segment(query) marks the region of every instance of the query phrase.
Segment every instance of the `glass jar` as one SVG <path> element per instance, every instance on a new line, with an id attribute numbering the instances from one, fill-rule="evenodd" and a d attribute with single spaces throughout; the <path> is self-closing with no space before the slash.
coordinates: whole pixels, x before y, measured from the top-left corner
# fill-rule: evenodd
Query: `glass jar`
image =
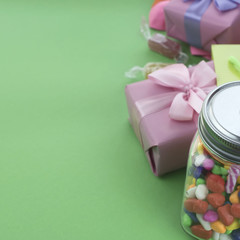
<path id="1" fill-rule="evenodd" d="M 185 231 L 192 236 L 198 239 L 225 240 L 240 240 L 240 81 L 225 84 L 217 88 L 207 96 L 203 104 L 198 123 L 198 130 L 192 142 L 190 149 L 186 174 L 185 185 L 181 215 L 181 222 Z"/>

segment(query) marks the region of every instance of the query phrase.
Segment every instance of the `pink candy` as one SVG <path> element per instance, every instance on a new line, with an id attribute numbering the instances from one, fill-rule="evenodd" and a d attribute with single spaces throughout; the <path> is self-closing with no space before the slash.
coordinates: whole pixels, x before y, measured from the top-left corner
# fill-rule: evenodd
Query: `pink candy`
<path id="1" fill-rule="evenodd" d="M 212 159 L 208 158 L 206 158 L 203 163 L 203 167 L 207 170 L 211 170 L 214 166 L 214 161 Z"/>
<path id="2" fill-rule="evenodd" d="M 214 222 L 218 220 L 218 216 L 217 212 L 216 212 L 212 210 L 208 210 L 203 216 L 203 219 L 206 221 L 210 222 Z"/>

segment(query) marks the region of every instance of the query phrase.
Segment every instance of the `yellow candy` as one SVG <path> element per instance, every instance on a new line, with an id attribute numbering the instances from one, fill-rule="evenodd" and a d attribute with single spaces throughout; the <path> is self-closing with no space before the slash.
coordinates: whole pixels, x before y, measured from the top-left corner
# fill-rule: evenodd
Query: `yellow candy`
<path id="1" fill-rule="evenodd" d="M 204 150 L 203 148 L 203 144 L 200 142 L 199 141 L 197 148 L 197 150 L 199 154 L 203 154 Z"/>
<path id="2" fill-rule="evenodd" d="M 235 191 L 230 195 L 229 199 L 232 204 L 237 203 L 239 203 L 239 199 L 238 194 L 239 191 L 237 190 Z"/>
<path id="3" fill-rule="evenodd" d="M 226 225 L 226 229 L 231 231 L 239 228 L 240 226 L 240 225 L 237 219 L 234 219 L 233 223 L 231 225 L 227 226 Z"/>
<path id="4" fill-rule="evenodd" d="M 229 170 L 230 166 L 228 165 L 224 165 L 224 168 L 227 170 Z"/>
<path id="5" fill-rule="evenodd" d="M 211 228 L 215 231 L 219 233 L 225 233 L 226 232 L 226 228 L 224 224 L 223 223 L 219 221 L 215 221 L 215 222 L 210 223 Z"/>
<path id="6" fill-rule="evenodd" d="M 192 180 L 192 184 L 196 185 L 196 178 L 193 178 Z"/>
<path id="7" fill-rule="evenodd" d="M 240 175 L 237 179 L 237 183 L 240 184 Z"/>
<path id="8" fill-rule="evenodd" d="M 187 190 L 191 188 L 195 187 L 195 184 L 191 184 L 187 189 Z"/>

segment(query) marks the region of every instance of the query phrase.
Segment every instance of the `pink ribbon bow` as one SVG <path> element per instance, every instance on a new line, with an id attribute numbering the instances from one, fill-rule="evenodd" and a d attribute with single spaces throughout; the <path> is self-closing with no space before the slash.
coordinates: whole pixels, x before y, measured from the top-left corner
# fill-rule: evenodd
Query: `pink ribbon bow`
<path id="1" fill-rule="evenodd" d="M 216 87 L 216 74 L 209 66 L 206 62 L 202 61 L 191 71 L 183 64 L 178 64 L 170 65 L 166 67 L 156 71 L 148 75 L 149 79 L 150 80 L 157 84 L 168 88 L 172 88 L 173 92 L 172 90 L 165 98 L 170 105 L 169 114 L 170 118 L 180 121 L 188 121 L 193 119 L 195 113 L 199 114 L 200 113 L 203 101 L 207 94 Z M 158 109 L 162 107 L 159 105 L 163 104 L 164 106 L 168 105 L 165 100 L 162 103 L 158 101 Z"/>

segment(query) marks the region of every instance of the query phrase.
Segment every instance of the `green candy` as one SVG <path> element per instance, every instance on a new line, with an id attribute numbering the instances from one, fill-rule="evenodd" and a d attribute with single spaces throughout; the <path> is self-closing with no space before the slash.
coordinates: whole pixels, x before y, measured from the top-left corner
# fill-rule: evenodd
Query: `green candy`
<path id="1" fill-rule="evenodd" d="M 228 234 L 228 235 L 232 233 L 232 230 L 228 230 L 224 233 L 227 234 Z"/>
<path id="2" fill-rule="evenodd" d="M 222 192 L 222 195 L 226 197 L 226 193 L 224 192 Z"/>
<path id="3" fill-rule="evenodd" d="M 201 184 L 205 184 L 206 182 L 204 179 L 200 178 L 198 178 L 196 182 L 196 184 L 197 186 Z"/>
<path id="4" fill-rule="evenodd" d="M 221 167 L 215 164 L 212 170 L 212 174 L 213 173 L 217 175 L 221 175 L 222 174 L 221 169 Z"/>
<path id="5" fill-rule="evenodd" d="M 225 176 L 226 175 L 228 174 L 228 170 L 222 167 L 221 168 L 221 174 Z"/>
<path id="6" fill-rule="evenodd" d="M 225 175 L 222 176 L 222 177 L 224 180 L 225 182 L 227 180 L 227 176 Z"/>
<path id="7" fill-rule="evenodd" d="M 186 214 L 184 214 L 183 217 L 183 225 L 189 227 L 192 225 L 192 219 Z"/>

